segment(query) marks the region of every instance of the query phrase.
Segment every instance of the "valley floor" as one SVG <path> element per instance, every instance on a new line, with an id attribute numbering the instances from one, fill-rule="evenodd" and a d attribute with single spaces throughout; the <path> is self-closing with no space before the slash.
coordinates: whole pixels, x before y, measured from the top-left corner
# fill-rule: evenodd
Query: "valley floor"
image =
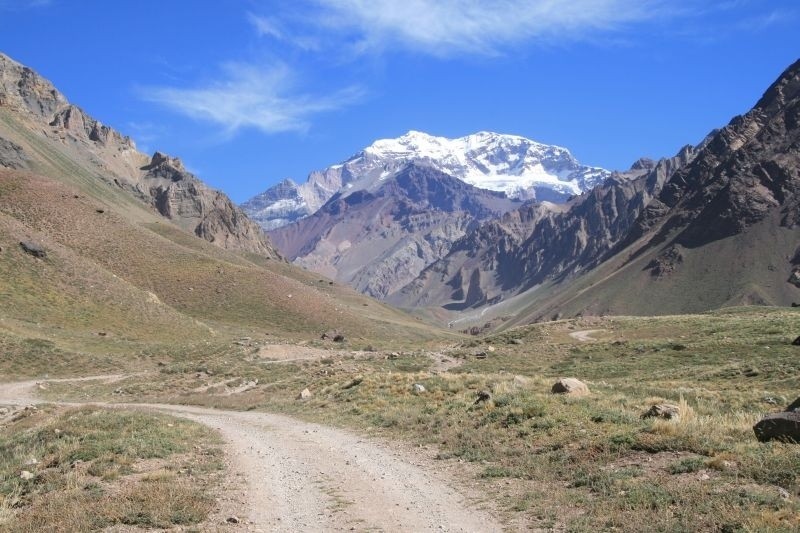
<path id="1" fill-rule="evenodd" d="M 345 531 L 349 530 L 414 531 L 501 531 L 501 525 L 488 513 L 477 508 L 443 480 L 441 473 L 422 465 L 423 459 L 407 457 L 403 452 L 344 431 L 275 414 L 228 411 L 214 409 L 162 404 L 114 405 L 161 412 L 192 420 L 219 431 L 225 441 L 227 476 L 244 480 L 246 486 L 236 521 L 249 531 Z M 46 386 L 47 382 L 28 381 L 0 384 L 0 405 L 30 406 L 41 402 L 34 393 L 39 385 Z M 112 384 L 122 376 L 95 376 L 56 382 L 100 381 Z M 73 407 L 99 404 L 73 404 Z"/>
<path id="2" fill-rule="evenodd" d="M 124 368 L 128 375 L 96 380 L 62 380 L 45 378 L 4 388 L 0 405 L 27 404 L 32 385 L 42 402 L 99 402 L 124 407 L 147 404 L 148 416 L 178 416 L 161 420 L 157 442 L 173 440 L 190 445 L 174 458 L 166 479 L 181 481 L 187 476 L 218 499 L 210 509 L 202 494 L 194 494 L 191 513 L 136 515 L 107 512 L 100 524 L 159 524 L 204 531 L 231 528 L 225 520 L 235 514 L 244 530 L 365 530 L 714 531 L 796 531 L 800 526 L 800 444 L 756 441 L 752 427 L 764 414 L 784 410 L 800 393 L 800 347 L 792 344 L 800 332 L 800 309 L 749 307 L 693 315 L 658 317 L 588 317 L 525 326 L 490 335 L 396 350 L 357 350 L 348 343 L 281 343 L 272 336 L 221 340 L 194 351 L 168 356 L 150 351 Z M 53 497 L 46 492 L 58 471 L 68 481 L 73 474 L 68 462 L 43 461 L 27 467 L 28 455 L 53 439 L 52 428 L 61 427 L 78 414 L 63 414 L 43 430 L 25 426 L 25 419 L 0 429 L 0 451 L 19 450 L 0 463 L 0 473 L 16 477 L 26 468 L 36 477 L 0 485 L 0 520 L 26 520 Z M 135 452 L 108 476 L 104 464 L 115 464 L 115 454 L 100 456 L 75 486 L 104 487 L 106 496 L 115 494 L 115 484 L 141 471 Z M 193 438 L 201 450 L 213 449 L 198 430 L 211 428 L 226 442 L 219 470 L 181 465 L 207 463 L 206 451 L 192 459 Z M 551 386 L 560 377 L 575 377 L 587 383 L 591 393 L 580 396 L 551 394 Z M 43 375 L 56 352 L 34 350 L 26 360 L 27 380 Z M 86 375 L 124 364 L 89 354 L 82 354 Z M 653 404 L 675 404 L 679 417 L 671 420 L 641 417 Z M 87 453 L 76 429 L 74 457 Z M 172 510 L 177 504 L 165 498 L 163 506 Z"/>

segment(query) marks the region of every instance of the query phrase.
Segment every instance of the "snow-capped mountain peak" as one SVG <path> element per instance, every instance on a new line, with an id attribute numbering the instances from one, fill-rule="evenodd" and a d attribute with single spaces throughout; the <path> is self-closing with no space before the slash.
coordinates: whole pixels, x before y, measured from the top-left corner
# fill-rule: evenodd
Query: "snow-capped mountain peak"
<path id="1" fill-rule="evenodd" d="M 611 174 L 605 169 L 580 165 L 566 148 L 543 144 L 520 136 L 484 131 L 452 139 L 412 130 L 397 138 L 377 140 L 363 150 L 344 162 L 311 174 L 307 182 L 287 190 L 286 181 L 281 184 L 281 194 L 292 200 L 275 205 L 274 194 L 262 194 L 244 204 L 247 213 L 269 230 L 313 213 L 335 193 L 348 194 L 358 190 L 375 188 L 412 161 L 423 161 L 437 169 L 479 188 L 503 192 L 510 198 L 563 201 L 568 197 L 592 188 Z"/>

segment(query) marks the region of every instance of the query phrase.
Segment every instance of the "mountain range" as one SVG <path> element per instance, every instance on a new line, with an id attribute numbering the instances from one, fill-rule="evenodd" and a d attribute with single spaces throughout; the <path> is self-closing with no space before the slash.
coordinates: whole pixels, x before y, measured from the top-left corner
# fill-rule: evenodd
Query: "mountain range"
<path id="1" fill-rule="evenodd" d="M 489 221 L 454 243 L 448 255 L 426 268 L 418 278 L 389 300 L 403 307 L 427 307 L 457 311 L 481 311 L 460 319 L 467 323 L 505 315 L 511 324 L 582 314 L 664 314 L 696 312 L 737 304 L 787 305 L 800 299 L 800 221 L 798 207 L 800 187 L 800 61 L 789 67 L 746 115 L 734 117 L 726 127 L 714 131 L 696 147 L 687 146 L 672 158 L 653 163 L 641 160 L 627 173 L 617 173 L 600 186 L 556 209 L 535 205 L 524 206 L 498 220 Z"/>
<path id="2" fill-rule="evenodd" d="M 455 139 L 434 136 L 416 131 L 411 131 L 398 138 L 379 140 L 345 161 L 311 173 L 305 183 L 299 185 L 287 179 L 242 204 L 242 208 L 265 229 L 272 230 L 311 215 L 336 194 L 375 187 L 411 162 L 423 163 L 477 188 L 504 193 L 508 198 L 516 200 L 545 200 L 558 202 L 592 188 L 611 174 L 605 169 L 581 165 L 566 148 L 542 144 L 520 136 L 481 132 Z"/>
<path id="3" fill-rule="evenodd" d="M 364 338 L 375 332 L 424 339 L 433 331 L 421 322 L 358 293 L 364 293 L 444 325 L 479 330 L 576 315 L 687 313 L 740 304 L 787 305 L 800 300 L 800 61 L 790 66 L 751 109 L 701 141 L 661 160 L 639 159 L 628 170 L 611 172 L 578 164 L 567 150 L 508 135 L 481 133 L 451 140 L 412 131 L 398 139 L 379 140 L 344 162 L 312 174 L 303 186 L 286 181 L 240 207 L 187 171 L 179 159 L 162 153 L 142 154 L 129 138 L 88 115 L 34 71 L 0 54 L 0 243 L 5 317 L 30 336 L 41 321 L 80 332 L 108 323 L 132 339 L 145 334 L 170 336 L 181 326 L 199 337 L 244 323 L 293 335 L 343 324 Z M 27 262 L 24 249 L 7 245 L 12 242 L 33 242 L 49 254 L 45 261 Z M 82 317 L 80 323 L 65 322 L 65 308 Z M 86 316 L 74 299 L 95 309 Z M 164 326 L 155 333 L 154 316 Z M 35 302 L 52 302 L 46 310 Z"/>

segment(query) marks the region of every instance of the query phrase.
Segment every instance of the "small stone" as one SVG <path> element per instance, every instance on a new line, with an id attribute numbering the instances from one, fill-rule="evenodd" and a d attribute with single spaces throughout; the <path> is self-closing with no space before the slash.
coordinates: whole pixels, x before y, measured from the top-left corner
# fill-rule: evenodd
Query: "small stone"
<path id="1" fill-rule="evenodd" d="M 516 345 L 524 345 L 524 341 L 522 339 L 514 338 L 509 341 L 509 344 Z"/>
<path id="2" fill-rule="evenodd" d="M 488 402 L 491 398 L 491 394 L 489 391 L 483 390 L 478 393 L 478 394 L 476 399 L 473 405 L 478 405 L 476 404 Z"/>
<path id="3" fill-rule="evenodd" d="M 21 241 L 19 244 L 23 251 L 28 254 L 38 258 L 46 258 L 47 254 L 43 247 L 33 242 L 29 241 Z"/>
<path id="4" fill-rule="evenodd" d="M 39 463 L 39 461 L 35 458 L 29 458 L 24 464 L 27 466 L 33 466 Z"/>
<path id="5" fill-rule="evenodd" d="M 300 400 L 304 400 L 308 399 L 312 397 L 312 395 L 311 391 L 307 388 L 304 388 L 298 395 L 296 399 Z"/>
<path id="6" fill-rule="evenodd" d="M 640 418 L 660 418 L 670 420 L 674 419 L 676 420 L 680 418 L 680 411 L 679 406 L 672 404 L 657 404 L 651 406 L 649 410 L 642 414 Z"/>
<path id="7" fill-rule="evenodd" d="M 788 501 L 792 498 L 789 492 L 785 489 L 781 487 L 778 487 L 778 493 L 781 499 Z"/>
<path id="8" fill-rule="evenodd" d="M 236 515 L 229 517 L 226 520 L 226 522 L 232 524 L 236 524 L 240 523 L 240 520 Z"/>
<path id="9" fill-rule="evenodd" d="M 487 347 L 487 351 L 491 353 L 495 351 L 495 347 L 490 345 L 490 346 Z"/>
<path id="10" fill-rule="evenodd" d="M 36 475 L 31 472 L 26 470 L 22 470 L 20 474 L 20 478 L 25 481 L 32 480 L 35 476 Z"/>
<path id="11" fill-rule="evenodd" d="M 416 394 L 421 394 L 427 391 L 426 390 L 426 389 L 422 384 L 418 383 L 414 383 L 412 387 L 413 392 Z"/>

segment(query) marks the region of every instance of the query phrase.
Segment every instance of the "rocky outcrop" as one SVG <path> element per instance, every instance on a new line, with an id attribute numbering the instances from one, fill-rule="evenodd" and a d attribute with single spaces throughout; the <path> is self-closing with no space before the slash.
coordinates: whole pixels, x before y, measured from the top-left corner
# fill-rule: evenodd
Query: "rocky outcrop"
<path id="1" fill-rule="evenodd" d="M 644 228 L 656 228 L 650 244 L 657 245 L 677 230 L 681 233 L 674 242 L 686 247 L 696 248 L 713 241 L 739 234 L 765 218 L 772 212 L 778 212 L 781 226 L 792 228 L 800 224 L 800 157 L 796 148 L 800 138 L 800 60 L 793 65 L 770 87 L 752 110 L 745 115 L 736 117 L 724 128 L 711 134 L 694 162 L 675 173 L 638 223 Z"/>
<path id="2" fill-rule="evenodd" d="M 279 257 L 266 236 L 257 224 L 252 221 L 222 193 L 210 188 L 186 170 L 181 161 L 156 151 L 150 163 L 142 168 L 143 174 L 136 188 L 144 198 L 148 198 L 159 213 L 199 237 L 228 249 L 250 252 L 273 258 Z"/>
<path id="3" fill-rule="evenodd" d="M 29 159 L 21 146 L 9 140 L 0 137 L 0 167 L 3 167 L 18 170 L 27 169 L 29 165 Z"/>
<path id="4" fill-rule="evenodd" d="M 154 207 L 157 212 L 189 232 L 224 248 L 254 253 L 273 258 L 280 257 L 270 243 L 265 233 L 221 192 L 210 188 L 186 170 L 178 159 L 156 152 L 151 158 L 137 151 L 132 140 L 93 118 L 67 100 L 51 83 L 33 71 L 0 54 L 0 111 L 10 114 L 17 121 L 57 147 L 78 168 L 90 169 L 98 181 L 118 187 Z M 0 137 L 0 166 L 17 169 L 30 168 L 30 158 L 22 145 Z"/>

